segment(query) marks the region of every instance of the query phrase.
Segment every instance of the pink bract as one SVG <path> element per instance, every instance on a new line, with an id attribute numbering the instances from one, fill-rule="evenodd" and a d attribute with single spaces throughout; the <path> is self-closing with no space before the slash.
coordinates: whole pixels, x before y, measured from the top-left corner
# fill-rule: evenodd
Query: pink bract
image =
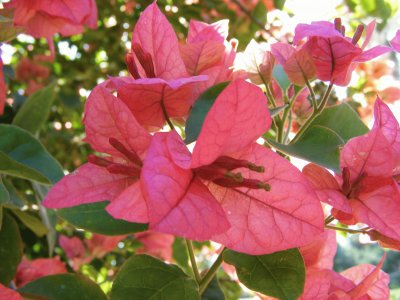
<path id="1" fill-rule="evenodd" d="M 130 210 L 120 208 L 132 205 L 136 210 L 142 213 L 135 222 L 147 222 L 147 209 L 138 184 L 143 158 L 150 142 L 150 135 L 139 125 L 129 109 L 122 101 L 111 94 L 104 86 L 100 85 L 93 90 L 86 102 L 84 122 L 86 130 L 86 140 L 96 151 L 109 154 L 106 157 L 90 156 L 88 162 L 77 169 L 74 173 L 70 174 L 59 181 L 48 194 L 43 203 L 48 208 L 60 208 L 107 200 L 112 202 L 107 208 L 109 213 L 123 219 L 130 215 Z"/>
<path id="2" fill-rule="evenodd" d="M 8 288 L 1 284 L 0 285 L 0 299 L 9 300 L 23 300 L 23 298 L 19 293 L 12 289 Z"/>
<path id="3" fill-rule="evenodd" d="M 7 88 L 4 81 L 3 67 L 4 67 L 1 57 L 0 58 L 0 116 L 3 114 L 6 101 L 6 98 Z"/>
<path id="4" fill-rule="evenodd" d="M 175 239 L 173 235 L 155 232 L 153 231 L 147 231 L 143 232 L 137 233 L 136 232 L 135 237 L 139 242 L 144 245 L 135 252 L 140 255 L 141 253 L 151 255 L 167 261 L 171 261 L 173 252 L 172 246 Z"/>
<path id="5" fill-rule="evenodd" d="M 263 254 L 303 245 L 311 241 L 314 235 L 322 231 L 322 212 L 321 207 L 315 195 L 305 179 L 290 163 L 271 151 L 255 143 L 256 139 L 269 129 L 271 119 L 265 105 L 265 97 L 259 88 L 237 78 L 218 97 L 206 117 L 202 129 L 191 156 L 180 137 L 175 133 L 159 133 L 155 135 L 145 160 L 142 174 L 143 178 L 142 182 L 150 218 L 150 228 L 196 240 L 212 239 L 232 249 L 251 254 Z M 282 228 L 289 223 L 302 230 L 289 232 Z M 289 186 L 296 185 L 296 193 L 292 193 Z M 268 235 L 268 239 L 262 239 L 263 235 Z M 246 101 L 252 101 L 250 106 Z"/>
<path id="6" fill-rule="evenodd" d="M 316 70 L 317 78 L 324 81 L 329 81 L 337 85 L 343 86 L 347 86 L 351 79 L 352 72 L 356 67 L 358 63 L 365 62 L 383 54 L 392 51 L 392 48 L 385 46 L 376 46 L 368 50 L 364 50 L 370 40 L 375 27 L 375 21 L 373 21 L 366 26 L 366 37 L 360 48 L 357 43 L 364 29 L 363 24 L 358 27 L 353 38 L 344 37 L 344 26 L 341 25 L 341 19 L 336 19 L 334 24 L 327 22 L 313 22 L 310 24 L 300 24 L 296 27 L 294 40 L 294 44 L 298 45 L 304 38 L 308 38 L 302 48 L 309 52 L 312 57 Z"/>
<path id="7" fill-rule="evenodd" d="M 44 37 L 50 39 L 56 33 L 67 36 L 77 34 L 83 32 L 83 26 L 86 25 L 93 29 L 97 27 L 97 8 L 94 0 L 37 0 L 33 1 L 29 0 L 13 0 L 9 3 L 3 3 L 6 8 L 10 7 L 15 8 L 14 22 L 15 26 L 21 26 L 25 27 L 27 33 L 37 38 Z"/>

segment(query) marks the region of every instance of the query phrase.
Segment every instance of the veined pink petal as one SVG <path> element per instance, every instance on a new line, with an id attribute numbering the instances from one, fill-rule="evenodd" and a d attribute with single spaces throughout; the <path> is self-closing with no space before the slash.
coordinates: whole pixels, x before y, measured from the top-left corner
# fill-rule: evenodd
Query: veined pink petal
<path id="1" fill-rule="evenodd" d="M 362 52 L 359 56 L 354 59 L 354 62 L 365 62 L 373 59 L 379 56 L 387 53 L 392 51 L 392 48 L 387 46 L 385 46 L 379 45 Z"/>
<path id="2" fill-rule="evenodd" d="M 315 36 L 327 38 L 334 37 L 342 37 L 341 33 L 335 29 L 335 27 L 333 23 L 325 21 L 317 21 L 310 24 L 298 24 L 295 29 L 295 35 L 292 42 L 296 45 L 303 39 L 306 37 L 311 37 Z"/>
<path id="3" fill-rule="evenodd" d="M 296 247 L 300 247 L 312 242 L 315 236 L 323 232 L 323 212 L 317 197 L 307 181 L 299 171 L 286 160 L 270 150 L 258 144 L 253 144 L 247 148 L 245 153 L 237 157 L 265 167 L 265 173 L 250 172 L 244 169 L 238 169 L 244 178 L 252 178 L 269 184 L 272 189 L 268 192 L 262 189 L 232 188 L 222 187 L 208 182 L 209 189 L 222 206 L 231 225 L 230 229 L 222 234 L 214 236 L 213 240 L 218 242 L 233 250 L 254 255 L 265 254 Z M 287 230 L 290 226 L 291 230 Z"/>
<path id="4" fill-rule="evenodd" d="M 182 58 L 184 62 L 188 72 L 191 75 L 196 75 L 201 74 L 204 70 L 219 64 L 224 54 L 225 50 L 224 44 L 216 41 L 202 41 L 204 42 L 193 43 L 185 45 L 181 49 Z"/>
<path id="5" fill-rule="evenodd" d="M 199 21 L 194 20 L 190 20 L 187 41 L 188 44 L 207 41 L 214 41 L 223 43 L 226 39 L 228 35 L 229 27 L 229 20 L 225 19 L 211 24 L 209 24 Z"/>
<path id="6" fill-rule="evenodd" d="M 308 51 L 304 49 L 299 49 L 294 52 L 287 60 L 284 65 L 284 69 L 290 81 L 299 86 L 304 86 L 306 81 L 312 79 L 316 73 L 316 69 L 313 62 L 312 58 Z"/>
<path id="7" fill-rule="evenodd" d="M 378 129 L 373 129 L 368 134 L 353 138 L 346 143 L 342 151 L 341 150 L 340 163 L 341 169 L 346 168 L 350 171 L 350 181 L 353 182 L 361 176 L 390 177 L 392 173 L 393 163 L 393 157 L 389 143 L 383 134 Z"/>
<path id="8" fill-rule="evenodd" d="M 126 236 L 127 235 L 113 236 L 108 236 L 97 234 L 93 234 L 91 239 L 89 239 L 85 240 L 90 256 L 94 258 L 101 258 L 105 256 L 107 254 L 115 249 L 121 240 L 123 240 Z"/>
<path id="9" fill-rule="evenodd" d="M 141 181 L 149 209 L 150 228 L 161 232 L 168 233 L 196 240 L 207 240 L 214 234 L 224 232 L 229 226 L 224 213 L 221 207 L 206 188 L 199 180 L 195 178 L 191 170 L 183 169 L 174 163 L 172 155 L 168 145 L 173 143 L 167 141 L 171 138 L 182 140 L 175 131 L 168 133 L 159 133 L 155 134 L 147 154 L 141 174 Z"/>
<path id="10" fill-rule="evenodd" d="M 132 150 L 142 157 L 150 142 L 150 134 L 140 126 L 126 104 L 114 96 L 102 85 L 95 88 L 88 97 L 85 107 L 85 112 L 84 121 L 86 132 L 86 140 L 97 152 L 102 152 L 121 157 L 121 153 L 111 146 L 109 139 L 114 138 L 124 145 L 128 149 Z"/>
<path id="11" fill-rule="evenodd" d="M 62 234 L 59 238 L 59 244 L 60 246 L 64 251 L 68 259 L 81 258 L 85 257 L 86 251 L 86 250 L 81 239 L 75 236 L 70 238 L 67 237 L 63 235 Z"/>
<path id="12" fill-rule="evenodd" d="M 386 256 L 386 253 L 376 267 L 372 265 L 365 264 L 356 266 L 346 270 L 340 274 L 353 282 L 358 286 L 347 292 L 353 299 L 357 299 L 365 295 L 369 295 L 369 299 L 389 299 L 389 282 L 390 280 L 389 275 L 382 271 L 381 272 L 382 265 Z"/>
<path id="13" fill-rule="evenodd" d="M 325 230 L 323 233 L 316 237 L 316 239 L 311 243 L 305 246 L 299 248 L 301 254 L 304 260 L 305 265 L 307 269 L 311 268 L 324 269 L 333 269 L 334 258 L 336 254 L 337 247 L 336 236 L 336 232 L 333 230 Z"/>
<path id="14" fill-rule="evenodd" d="M 353 289 L 356 285 L 354 282 L 338 273 L 331 271 L 330 275 L 331 279 L 330 295 L 332 293 L 339 292 L 338 294 L 344 296 L 343 299 L 350 300 L 352 299 L 350 297 L 346 298 L 347 295 L 348 297 L 347 292 Z M 328 299 L 336 299 L 338 300 L 342 298 L 340 298 L 329 297 Z"/>
<path id="15" fill-rule="evenodd" d="M 346 77 L 347 71 L 353 60 L 361 54 L 362 50 L 358 47 L 352 44 L 351 42 L 340 36 L 335 36 L 328 38 L 313 37 L 302 47 L 311 52 L 317 73 L 317 78 L 324 81 L 330 81 L 334 83 L 342 85 L 343 83 L 343 77 Z"/>
<path id="16" fill-rule="evenodd" d="M 86 163 L 70 174 L 61 179 L 50 191 L 42 203 L 46 208 L 61 208 L 70 207 L 82 204 L 90 203 L 114 199 L 117 196 L 132 183 L 132 179 L 126 176 L 114 174 L 110 174 L 106 169 L 90 163 Z"/>
<path id="17" fill-rule="evenodd" d="M 0 299 L 9 300 L 24 300 L 22 296 L 16 291 L 12 289 L 8 288 L 1 284 L 0 285 Z"/>
<path id="18" fill-rule="evenodd" d="M 131 222 L 144 223 L 148 223 L 149 221 L 147 205 L 144 198 L 141 188 L 140 182 L 138 181 L 133 183 L 114 199 L 111 202 L 106 208 L 106 211 L 112 216 L 117 219 L 122 219 Z"/>
<path id="19" fill-rule="evenodd" d="M 207 115 L 195 147 L 193 153 L 192 164 L 192 168 L 210 164 L 217 158 L 224 155 L 237 152 L 244 149 L 269 129 L 272 121 L 266 106 L 266 99 L 260 88 L 248 83 L 241 79 L 237 79 L 228 86 L 223 91 L 217 98 Z"/>
<path id="20" fill-rule="evenodd" d="M 308 164 L 303 168 L 302 172 L 312 184 L 318 197 L 320 201 L 326 203 L 339 210 L 351 214 L 352 210 L 347 198 L 342 193 L 339 185 L 336 179 L 325 169 L 315 164 Z"/>
<path id="21" fill-rule="evenodd" d="M 400 30 L 397 30 L 395 37 L 390 41 L 391 46 L 398 52 L 400 52 Z"/>
<path id="22" fill-rule="evenodd" d="M 112 80 L 117 87 L 118 97 L 125 103 L 136 118 L 139 124 L 151 131 L 156 131 L 163 127 L 166 121 L 162 106 L 164 106 L 167 113 L 170 118 L 179 118 L 187 116 L 191 106 L 197 98 L 199 94 L 197 87 L 198 83 L 206 80 L 206 76 L 193 76 L 195 77 L 184 78 L 167 82 L 161 79 L 156 78 L 135 80 L 131 78 L 126 78 L 122 79 L 116 78 Z"/>
<path id="23" fill-rule="evenodd" d="M 400 173 L 400 127 L 398 122 L 388 106 L 378 97 L 377 97 L 374 108 L 374 112 L 375 120 L 373 128 L 379 128 L 382 133 L 390 145 L 393 153 L 394 163 L 393 174 Z"/>
<path id="24" fill-rule="evenodd" d="M 178 40 L 174 31 L 167 19 L 162 13 L 155 2 L 153 2 L 142 13 L 134 29 L 132 39 L 132 43 L 136 43 L 140 45 L 144 51 L 150 53 L 154 65 L 156 77 L 170 80 L 178 78 L 187 77 L 188 75 L 186 71 L 184 63 L 180 55 Z"/>
<path id="25" fill-rule="evenodd" d="M 313 268 L 309 268 L 311 269 L 307 269 L 306 276 L 306 280 L 304 288 L 304 292 L 298 300 L 326 300 L 327 298 L 330 287 L 330 279 L 332 271 L 330 270 L 324 270 Z"/>
<path id="26" fill-rule="evenodd" d="M 383 234 L 389 237 L 400 241 L 400 225 L 398 221 L 400 218 L 400 192 L 396 182 L 388 178 L 389 184 L 386 182 L 381 183 L 382 187 L 374 188 L 373 185 L 379 183 L 378 179 L 373 178 L 368 181 L 364 179 L 363 183 L 366 189 L 362 192 L 361 192 L 357 199 L 352 199 L 350 202 L 353 209 L 353 213 L 359 222 L 364 223 L 377 230 Z"/>
<path id="27" fill-rule="evenodd" d="M 274 44 L 271 47 L 271 51 L 274 56 L 279 63 L 279 64 L 284 65 L 289 58 L 290 57 L 294 54 L 296 50 L 290 45 L 286 43 L 279 42 Z"/>

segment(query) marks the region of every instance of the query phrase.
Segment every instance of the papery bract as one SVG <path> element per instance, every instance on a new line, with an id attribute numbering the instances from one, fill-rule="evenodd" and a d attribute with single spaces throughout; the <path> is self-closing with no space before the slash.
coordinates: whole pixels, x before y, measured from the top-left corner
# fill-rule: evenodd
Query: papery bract
<path id="1" fill-rule="evenodd" d="M 89 255 L 93 258 L 101 258 L 105 256 L 105 255 L 115 249 L 122 240 L 126 237 L 125 235 L 119 236 L 108 236 L 97 234 L 93 234 L 91 239 L 90 239 L 85 240 L 87 247 Z"/>
<path id="2" fill-rule="evenodd" d="M 287 161 L 271 151 L 255 143 L 256 139 L 270 127 L 271 121 L 265 102 L 265 97 L 260 89 L 237 78 L 218 97 L 206 117 L 191 157 L 180 137 L 175 133 L 159 133 L 155 135 L 145 160 L 142 175 L 143 188 L 146 192 L 146 197 L 150 218 L 150 227 L 160 231 L 174 234 L 197 240 L 212 239 L 232 249 L 251 254 L 264 254 L 306 244 L 322 229 L 322 209 L 313 191 L 301 174 Z M 289 233 L 285 229 L 288 223 L 292 229 Z M 269 239 L 262 239 L 265 234 Z M 252 101 L 250 106 L 246 101 Z"/>
<path id="3" fill-rule="evenodd" d="M 53 208 L 59 208 L 75 206 L 81 204 L 108 200 L 112 203 L 106 208 L 108 212 L 118 219 L 130 218 L 131 214 L 135 214 L 135 222 L 147 223 L 147 209 L 139 185 L 139 180 L 143 158 L 150 142 L 150 135 L 139 125 L 129 109 L 122 101 L 111 94 L 104 86 L 100 85 L 93 90 L 86 103 L 84 121 L 86 132 L 86 141 L 97 151 L 112 155 L 105 157 L 90 157 L 90 162 L 83 165 L 74 172 L 60 180 L 51 190 L 43 202 L 46 207 Z M 135 209 L 125 209 L 130 206 Z"/>
<path id="4" fill-rule="evenodd" d="M 391 46 L 398 52 L 400 52 L 400 30 L 397 30 L 395 37 L 390 41 Z"/>
<path id="5" fill-rule="evenodd" d="M 21 287 L 28 283 L 37 279 L 45 276 L 58 274 L 67 273 L 67 270 L 64 264 L 58 256 L 53 258 L 40 258 L 29 261 L 24 257 L 22 261 L 18 266 L 15 280 L 18 287 Z"/>
<path id="6" fill-rule="evenodd" d="M 14 23 L 17 26 L 22 26 L 26 28 L 26 32 L 36 38 L 44 37 L 50 39 L 56 33 L 66 36 L 77 34 L 83 32 L 83 26 L 86 25 L 93 29 L 97 27 L 97 8 L 94 0 L 37 0 L 33 1 L 29 0 L 12 0 L 11 2 L 3 4 L 6 8 L 10 7 L 15 8 Z"/>
<path id="7" fill-rule="evenodd" d="M 173 235 L 149 231 L 137 233 L 134 235 L 136 239 L 144 245 L 135 252 L 138 254 L 146 254 L 154 256 L 163 259 L 161 260 L 171 261 L 173 252 L 172 246 L 175 239 Z"/>
<path id="8" fill-rule="evenodd" d="M 267 84 L 271 82 L 272 78 L 272 73 L 275 62 L 275 59 L 271 52 L 261 45 L 258 44 L 255 40 L 251 40 L 247 46 L 244 52 L 239 54 L 235 62 L 235 68 L 246 71 L 247 74 L 252 83 L 257 84 Z"/>
<path id="9" fill-rule="evenodd" d="M 8 288 L 1 284 L 0 285 L 0 299 L 5 300 L 23 300 L 23 298 L 19 293 L 12 289 Z"/>
<path id="10" fill-rule="evenodd" d="M 301 86 L 305 85 L 306 80 L 310 80 L 314 77 L 316 72 L 314 64 L 311 56 L 307 50 L 300 47 L 295 48 L 290 45 L 283 43 L 276 43 L 272 45 L 272 53 L 283 67 L 290 81 L 297 85 Z"/>
<path id="11" fill-rule="evenodd" d="M 92 260 L 88 255 L 87 251 L 81 239 L 75 236 L 70 238 L 62 235 L 59 239 L 60 246 L 64 251 L 71 267 L 76 271 L 78 271 L 80 267 L 84 264 L 88 263 Z"/>
<path id="12" fill-rule="evenodd" d="M 375 25 L 375 20 L 366 26 L 366 37 L 361 47 L 356 44 L 361 36 L 364 27 L 360 25 L 352 39 L 344 36 L 344 28 L 341 24 L 340 19 L 336 19 L 334 24 L 327 22 L 313 22 L 310 24 L 298 24 L 295 30 L 294 44 L 298 45 L 305 37 L 308 41 L 301 47 L 311 54 L 316 70 L 317 78 L 324 81 L 329 81 L 337 85 L 346 86 L 350 82 L 352 73 L 358 63 L 365 62 L 390 51 L 391 47 L 381 46 L 377 46 L 365 51 L 364 50 L 371 38 Z"/>

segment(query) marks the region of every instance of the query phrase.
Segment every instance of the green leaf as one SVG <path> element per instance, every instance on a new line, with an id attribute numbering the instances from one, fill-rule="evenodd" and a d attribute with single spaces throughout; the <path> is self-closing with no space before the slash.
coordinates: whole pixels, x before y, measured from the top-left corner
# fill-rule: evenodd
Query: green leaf
<path id="1" fill-rule="evenodd" d="M 223 292 L 226 299 L 227 300 L 235 300 L 239 299 L 243 292 L 242 289 L 239 284 L 236 280 L 232 280 L 229 275 L 228 275 L 224 272 L 220 272 L 218 275 L 220 288 Z"/>
<path id="2" fill-rule="evenodd" d="M 23 252 L 23 245 L 18 226 L 14 219 L 8 214 L 4 211 L 3 220 L 0 232 L 0 283 L 7 286 L 14 277 L 18 266 L 22 258 Z"/>
<path id="3" fill-rule="evenodd" d="M 279 85 L 285 93 L 286 89 L 287 90 L 291 83 L 287 76 L 287 75 L 282 65 L 276 64 L 273 70 L 273 75 L 274 79 L 278 82 Z"/>
<path id="4" fill-rule="evenodd" d="M 342 103 L 342 104 L 329 107 L 324 109 L 322 113 L 312 122 L 310 126 L 316 126 L 325 127 L 333 131 L 345 142 L 354 137 L 359 136 L 365 134 L 369 131 L 368 127 L 363 123 L 356 112 L 346 103 Z"/>
<path id="5" fill-rule="evenodd" d="M 225 251 L 223 255 L 225 262 L 235 266 L 240 282 L 250 289 L 283 300 L 288 300 L 297 299 L 303 292 L 305 281 L 305 268 L 303 259 L 298 249 L 291 249 L 287 250 L 266 255 L 254 256 L 240 253 L 230 250 Z"/>
<path id="6" fill-rule="evenodd" d="M 199 135 L 206 116 L 219 94 L 228 86 L 229 82 L 223 82 L 211 87 L 201 94 L 197 101 L 195 102 L 188 119 L 186 124 L 185 131 L 186 136 L 185 143 L 188 144 L 193 142 L 197 139 Z"/>
<path id="7" fill-rule="evenodd" d="M 19 27 L 15 27 L 13 23 L 13 11 L 9 9 L 1 9 L 0 12 L 0 43 L 7 42 L 15 38 L 18 34 L 23 32 L 25 28 Z"/>
<path id="8" fill-rule="evenodd" d="M 34 296 L 44 297 L 44 299 L 59 300 L 107 300 L 106 296 L 97 284 L 84 276 L 76 274 L 59 274 L 55 275 L 47 276 L 29 283 L 18 290 L 18 292 Z"/>
<path id="9" fill-rule="evenodd" d="M 287 145 L 280 144 L 270 139 L 267 140 L 269 144 L 283 153 L 313 162 L 330 169 L 336 172 L 340 172 L 339 159 L 339 147 L 344 144 L 344 141 L 333 131 L 325 127 L 315 126 L 307 131 L 296 143 Z"/>
<path id="10" fill-rule="evenodd" d="M 126 261 L 117 274 L 112 287 L 110 298 L 112 300 L 136 300 L 156 299 L 165 300 L 200 300 L 198 285 L 195 280 L 187 275 L 178 267 L 174 265 L 169 265 L 152 257 L 145 255 L 139 255 L 132 257 Z"/>
<path id="11" fill-rule="evenodd" d="M 225 300 L 225 296 L 220 287 L 219 284 L 217 277 L 215 276 L 208 286 L 204 292 L 201 296 L 201 300 Z"/>
<path id="12" fill-rule="evenodd" d="M 184 239 L 182 238 L 176 237 L 173 244 L 172 249 L 173 247 L 173 258 L 180 267 L 186 272 L 190 274 L 191 274 L 192 270 L 189 264 L 189 258 L 186 244 Z"/>
<path id="13" fill-rule="evenodd" d="M 37 139 L 28 132 L 20 128 L 10 125 L 0 124 L 0 173 L 6 174 L 39 182 L 45 184 L 54 183 L 64 176 L 62 169 L 58 162 L 52 157 Z"/>
<path id="14" fill-rule="evenodd" d="M 109 204 L 106 200 L 105 202 L 98 202 L 89 204 L 85 204 L 68 208 L 61 209 L 57 211 L 58 215 L 76 227 L 81 228 L 96 233 L 107 235 L 119 235 L 143 231 L 147 229 L 147 224 L 132 223 L 122 220 L 118 220 L 113 218 L 105 211 L 105 207 Z"/>
<path id="15" fill-rule="evenodd" d="M 12 211 L 24 225 L 28 228 L 38 236 L 41 237 L 45 235 L 48 231 L 48 228 L 42 223 L 40 219 L 30 213 L 18 210 L 12 210 Z"/>
<path id="16" fill-rule="evenodd" d="M 22 208 L 26 203 L 24 199 L 20 197 L 19 193 L 16 189 L 12 184 L 11 182 L 5 179 L 3 179 L 3 183 L 5 188 L 7 189 L 9 196 L 9 201 L 6 203 L 4 203 L 5 206 L 13 208 Z"/>
<path id="17" fill-rule="evenodd" d="M 39 90 L 33 94 L 26 100 L 24 104 L 19 110 L 13 120 L 13 124 L 26 130 L 34 134 L 38 133 L 42 126 L 46 121 L 49 115 L 51 108 L 53 102 L 55 98 L 55 83 L 53 83 L 48 86 L 44 88 Z"/>
<path id="18" fill-rule="evenodd" d="M 7 189 L 3 183 L 3 181 L 1 177 L 0 178 L 0 205 L 2 205 L 10 202 L 10 197 L 9 193 Z"/>
<path id="19" fill-rule="evenodd" d="M 286 0 L 273 0 L 274 4 L 274 7 L 277 9 L 282 10 L 284 6 Z"/>

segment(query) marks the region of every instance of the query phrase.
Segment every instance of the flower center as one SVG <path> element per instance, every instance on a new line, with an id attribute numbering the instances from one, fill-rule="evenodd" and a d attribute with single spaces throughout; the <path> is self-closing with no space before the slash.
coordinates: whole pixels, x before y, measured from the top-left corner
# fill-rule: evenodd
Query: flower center
<path id="1" fill-rule="evenodd" d="M 353 36 L 352 41 L 351 41 L 353 45 L 356 45 L 361 37 L 364 30 L 364 25 L 360 24 L 359 24 Z M 341 36 L 345 36 L 345 26 L 342 25 L 342 23 L 341 18 L 335 18 L 334 23 L 335 29 L 343 35 Z"/>
<path id="2" fill-rule="evenodd" d="M 214 163 L 194 169 L 194 173 L 202 179 L 209 180 L 220 186 L 231 188 L 238 187 L 246 187 L 252 189 L 263 189 L 270 192 L 271 187 L 268 183 L 260 181 L 260 180 L 244 178 L 240 172 L 233 172 L 233 170 L 240 168 L 245 168 L 258 173 L 263 173 L 265 169 L 263 166 L 259 166 L 253 163 L 246 160 L 242 160 L 236 159 L 226 156 L 219 157 Z"/>
<path id="3" fill-rule="evenodd" d="M 359 193 L 363 188 L 362 181 L 367 175 L 367 173 L 363 173 L 356 178 L 352 184 L 350 181 L 350 172 L 349 170 L 346 166 L 342 171 L 342 179 L 343 177 L 342 190 L 343 194 L 347 196 L 348 199 L 355 198 L 356 198 Z"/>
<path id="4" fill-rule="evenodd" d="M 112 147 L 123 155 L 126 159 L 132 163 L 128 165 L 111 161 L 111 160 L 91 154 L 87 157 L 89 162 L 98 166 L 106 168 L 110 173 L 124 175 L 136 178 L 140 177 L 141 168 L 143 164 L 140 158 L 135 151 L 127 149 L 121 142 L 114 138 L 110 138 L 109 142 Z"/>
<path id="5" fill-rule="evenodd" d="M 156 78 L 155 71 L 153 61 L 150 53 L 144 51 L 141 46 L 137 43 L 133 43 L 131 49 L 132 51 L 127 54 L 125 58 L 126 63 L 129 71 L 134 78 L 135 79 L 140 79 L 141 77 L 139 73 L 138 68 L 135 61 L 135 55 L 137 60 L 142 67 L 145 72 L 147 78 Z"/>

